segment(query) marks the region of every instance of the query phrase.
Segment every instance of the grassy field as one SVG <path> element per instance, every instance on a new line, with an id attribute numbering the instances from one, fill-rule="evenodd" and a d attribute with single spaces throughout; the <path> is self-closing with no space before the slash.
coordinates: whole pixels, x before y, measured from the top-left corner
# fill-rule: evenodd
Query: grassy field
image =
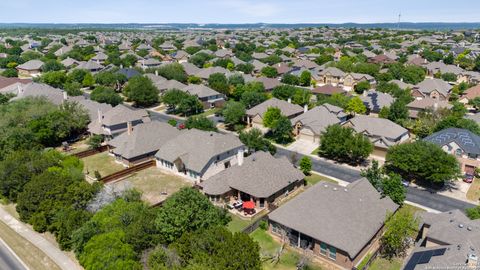
<path id="1" fill-rule="evenodd" d="M 474 201 L 476 201 L 480 200 L 480 179 L 476 178 L 475 178 L 474 182 L 470 184 L 470 187 L 466 195 L 467 199 Z"/>
<path id="2" fill-rule="evenodd" d="M 310 175 L 305 177 L 305 181 L 306 181 L 308 186 L 314 185 L 315 184 L 321 181 L 325 181 L 337 184 L 338 183 L 334 180 L 330 178 L 326 177 L 316 174 L 311 173 L 313 174 Z"/>
<path id="3" fill-rule="evenodd" d="M 39 249 L 32 244 L 14 231 L 4 223 L 0 221 L 0 236 L 5 242 L 21 259 L 30 269 L 41 270 L 60 270 L 61 268 L 57 265 L 46 255 Z"/>
<path id="4" fill-rule="evenodd" d="M 236 215 L 229 213 L 229 216 L 233 219 L 227 224 L 227 228 L 232 232 L 239 232 L 241 231 L 250 224 L 251 224 L 253 220 L 246 220 L 242 219 Z"/>
<path id="5" fill-rule="evenodd" d="M 92 177 L 95 177 L 95 171 L 98 171 L 102 177 L 106 176 L 124 169 L 126 168 L 120 164 L 116 163 L 114 157 L 108 155 L 108 152 L 103 152 L 98 154 L 97 154 L 81 159 L 84 163 L 84 173 Z"/>
<path id="6" fill-rule="evenodd" d="M 263 269 L 268 270 L 297 270 L 296 265 L 300 258 L 300 254 L 290 248 L 286 248 L 283 252 L 277 265 L 269 261 L 265 261 L 263 264 Z M 280 243 L 276 241 L 265 231 L 259 228 L 250 235 L 253 239 L 259 243 L 261 250 L 261 255 L 271 255 L 275 254 L 280 247 Z M 310 264 L 307 269 L 312 270 L 321 270 L 321 266 Z"/>
<path id="7" fill-rule="evenodd" d="M 149 168 L 134 174 L 128 178 L 124 180 L 118 182 L 115 184 L 121 184 L 130 183 L 133 187 L 142 192 L 142 199 L 147 202 L 151 204 L 155 204 L 164 200 L 169 196 L 179 190 L 183 187 L 187 187 L 192 186 L 192 183 L 185 179 L 179 176 L 162 172 L 161 170 L 155 167 Z"/>
<path id="8" fill-rule="evenodd" d="M 69 154 L 73 154 L 81 152 L 89 149 L 90 146 L 87 143 L 88 140 L 86 138 L 85 140 L 81 140 L 74 143 L 70 145 L 70 151 L 66 152 L 63 151 L 63 147 L 61 146 L 56 148 L 56 150 L 62 153 Z"/>

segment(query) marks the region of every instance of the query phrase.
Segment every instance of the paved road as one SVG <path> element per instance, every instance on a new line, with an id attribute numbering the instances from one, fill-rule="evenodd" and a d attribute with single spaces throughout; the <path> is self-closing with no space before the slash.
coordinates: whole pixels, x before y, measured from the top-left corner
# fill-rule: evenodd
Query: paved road
<path id="1" fill-rule="evenodd" d="M 3 242 L 4 241 L 0 241 L 0 269 L 5 270 L 27 270 L 22 264 L 20 261 L 18 261 L 14 254 L 13 255 L 10 251 Z"/>
<path id="2" fill-rule="evenodd" d="M 476 205 L 459 200 L 413 187 L 408 187 L 407 190 L 406 200 L 432 209 L 444 212 L 455 209 L 462 209 L 474 207 Z M 312 170 L 348 182 L 352 182 L 359 179 L 361 177 L 359 171 L 339 165 L 328 162 L 322 160 L 312 159 Z M 293 152 L 282 148 L 277 148 L 277 152 L 276 156 L 285 156 L 290 159 Z M 296 153 L 298 161 L 303 155 Z"/>

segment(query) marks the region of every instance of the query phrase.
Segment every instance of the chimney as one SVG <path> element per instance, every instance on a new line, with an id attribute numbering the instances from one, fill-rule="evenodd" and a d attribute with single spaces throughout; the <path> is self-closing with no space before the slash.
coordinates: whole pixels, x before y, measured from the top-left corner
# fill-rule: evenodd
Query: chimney
<path id="1" fill-rule="evenodd" d="M 467 265 L 467 269 L 473 269 L 471 270 L 478 269 L 477 267 L 480 266 L 478 263 L 478 256 L 477 258 L 476 254 L 470 253 L 472 254 L 468 254 Z"/>
<path id="2" fill-rule="evenodd" d="M 402 82 L 405 80 L 402 78 L 399 80 Z"/>
<path id="3" fill-rule="evenodd" d="M 155 70 L 155 75 L 158 76 L 158 70 Z"/>
<path id="4" fill-rule="evenodd" d="M 288 98 L 287 102 L 290 103 L 291 103 L 291 98 Z"/>
<path id="5" fill-rule="evenodd" d="M 103 118 L 103 114 L 101 110 L 99 108 L 97 112 L 98 112 L 98 121 L 101 125 L 102 124 Z"/>
<path id="6" fill-rule="evenodd" d="M 308 110 L 308 104 L 305 104 L 304 107 L 304 112 L 305 114 Z"/>
<path id="7" fill-rule="evenodd" d="M 131 135 L 133 129 L 132 127 L 132 123 L 133 122 L 129 121 L 127 123 L 127 134 L 130 135 Z"/>
<path id="8" fill-rule="evenodd" d="M 434 111 L 437 111 L 438 109 L 438 102 L 436 99 L 433 106 Z"/>
<path id="9" fill-rule="evenodd" d="M 23 96 L 24 92 L 24 91 L 23 87 L 19 84 L 17 86 L 17 94 L 19 97 Z"/>
<path id="10" fill-rule="evenodd" d="M 68 98 L 68 93 L 65 91 L 63 91 L 63 101 L 66 101 Z"/>
<path id="11" fill-rule="evenodd" d="M 238 149 L 237 155 L 238 165 L 241 166 L 243 165 L 244 159 L 244 150 L 243 148 L 239 150 Z"/>
<path id="12" fill-rule="evenodd" d="M 100 64 L 100 60 L 98 58 L 96 62 L 98 63 L 96 64 Z"/>
<path id="13" fill-rule="evenodd" d="M 120 68 L 123 69 L 123 64 L 120 64 Z"/>

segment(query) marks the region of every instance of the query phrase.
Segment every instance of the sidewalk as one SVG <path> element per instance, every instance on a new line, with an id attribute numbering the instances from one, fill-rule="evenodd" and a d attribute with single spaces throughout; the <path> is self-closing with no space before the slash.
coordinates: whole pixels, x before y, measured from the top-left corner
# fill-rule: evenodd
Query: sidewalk
<path id="1" fill-rule="evenodd" d="M 32 230 L 27 226 L 12 216 L 2 208 L 0 206 L 0 220 L 6 224 L 13 230 L 30 242 L 42 251 L 54 261 L 61 269 L 68 270 L 79 270 L 83 269 L 75 262 L 66 255 L 58 248 L 44 238 L 38 233 Z"/>

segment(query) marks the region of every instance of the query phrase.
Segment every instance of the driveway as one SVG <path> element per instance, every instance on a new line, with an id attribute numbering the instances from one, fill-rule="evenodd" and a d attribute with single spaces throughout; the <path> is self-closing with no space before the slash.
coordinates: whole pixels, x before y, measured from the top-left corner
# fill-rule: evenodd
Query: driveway
<path id="1" fill-rule="evenodd" d="M 468 201 L 466 195 L 470 186 L 471 185 L 460 180 L 451 183 L 445 188 L 437 193 L 439 193 L 439 194 L 457 199 L 461 200 Z"/>
<path id="2" fill-rule="evenodd" d="M 310 155 L 315 149 L 319 147 L 319 144 L 311 141 L 299 139 L 297 140 L 286 147 L 289 151 L 297 152 L 304 155 Z"/>

